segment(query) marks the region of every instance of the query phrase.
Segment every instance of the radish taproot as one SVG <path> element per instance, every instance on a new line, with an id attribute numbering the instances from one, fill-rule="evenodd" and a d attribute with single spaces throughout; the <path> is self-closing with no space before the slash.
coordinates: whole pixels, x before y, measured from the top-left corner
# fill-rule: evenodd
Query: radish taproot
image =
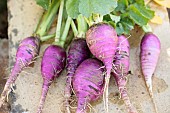
<path id="1" fill-rule="evenodd" d="M 100 60 L 90 58 L 82 62 L 78 67 L 73 78 L 73 88 L 77 98 L 78 102 L 77 110 L 76 113 L 86 113 L 87 109 L 87 105 L 92 101 L 94 101 L 98 99 L 103 93 L 104 83 L 104 77 L 103 72 L 104 74 L 104 69 L 102 67 L 102 62 L 98 61 Z"/>
<path id="2" fill-rule="evenodd" d="M 59 12 L 57 24 L 55 39 L 55 42 L 53 44 L 46 48 L 45 52 L 44 52 L 41 64 L 41 72 L 43 80 L 42 90 L 42 94 L 40 100 L 38 108 L 37 113 L 41 113 L 43 108 L 48 91 L 49 87 L 54 79 L 60 75 L 62 71 L 65 67 L 66 57 L 66 52 L 64 48 L 64 47 L 68 33 L 72 19 L 68 16 L 65 25 L 63 20 L 62 22 L 63 15 L 64 5 L 64 0 L 61 0 Z M 64 29 L 62 35 L 61 34 L 61 25 L 63 25 L 64 23 Z M 58 1 L 56 0 L 55 0 L 53 1 Z"/>
<path id="3" fill-rule="evenodd" d="M 106 68 L 105 84 L 104 89 L 103 100 L 104 98 L 104 106 L 107 112 L 108 112 L 108 89 L 110 77 L 111 69 L 112 69 L 113 59 L 115 55 L 116 47 L 117 47 L 118 39 L 117 34 L 113 27 L 108 24 L 104 23 L 97 23 L 99 24 L 95 24 L 89 28 L 89 29 L 86 33 L 86 38 L 87 44 L 91 52 L 95 57 L 103 62 Z"/>
<path id="4" fill-rule="evenodd" d="M 77 19 L 77 22 L 78 26 L 77 28 L 74 22 L 75 21 L 72 21 L 71 26 L 73 30 L 75 38 L 70 45 L 68 52 L 67 59 L 67 68 L 66 66 L 67 73 L 67 77 L 65 91 L 65 100 L 66 98 L 65 104 L 67 112 L 68 113 L 70 113 L 69 104 L 70 97 L 72 92 L 72 80 L 75 72 L 78 66 L 85 60 L 89 58 L 91 54 L 86 42 L 85 37 L 85 33 L 87 30 L 87 23 L 85 21 L 84 17 L 81 15 L 79 15 Z"/>
<path id="5" fill-rule="evenodd" d="M 158 37 L 152 33 L 146 33 L 142 39 L 141 41 L 140 50 L 140 60 L 141 64 L 142 72 L 143 73 L 146 84 L 147 87 L 150 95 L 154 103 L 155 109 L 157 111 L 153 97 L 152 82 L 152 77 L 155 71 L 158 61 L 160 54 L 161 49 L 161 45 L 160 41 Z"/>
<path id="6" fill-rule="evenodd" d="M 136 109 L 133 107 L 128 96 L 127 89 L 126 90 L 127 77 L 129 69 L 130 63 L 130 47 L 129 43 L 127 39 L 124 35 L 122 35 L 118 37 L 118 43 L 117 50 L 115 55 L 115 59 L 113 63 L 114 63 L 113 69 L 113 73 L 112 74 L 114 77 L 119 90 L 120 95 L 122 99 L 123 99 L 125 104 L 127 108 L 127 111 L 130 113 L 137 113 Z"/>
<path id="7" fill-rule="evenodd" d="M 54 45 L 50 45 L 52 46 L 47 47 L 43 55 L 42 61 L 41 64 L 41 72 L 43 79 L 42 93 L 38 109 L 37 113 L 41 113 L 43 108 L 44 103 L 46 98 L 49 87 L 54 79 L 60 75 L 65 66 L 66 54 L 65 50 L 59 46 Z"/>
<path id="8" fill-rule="evenodd" d="M 151 33 L 147 33 L 142 39 L 141 44 L 141 52 L 140 50 L 141 64 L 142 70 L 146 83 L 147 86 L 151 97 L 153 96 L 152 85 L 152 76 L 156 68 L 160 53 L 161 47 L 160 41 L 157 36 Z"/>
<path id="9" fill-rule="evenodd" d="M 67 76 L 66 85 L 65 92 L 66 104 L 67 112 L 69 112 L 69 109 L 67 108 L 69 105 L 69 99 L 71 95 L 72 91 L 72 79 L 76 70 L 76 69 L 80 64 L 81 63 L 88 58 L 90 58 L 90 52 L 87 46 L 86 41 L 86 40 L 82 38 L 77 38 L 79 39 L 76 39 L 72 42 L 68 51 L 67 62 Z"/>
<path id="10" fill-rule="evenodd" d="M 4 89 L 1 95 L 0 106 L 0 108 L 5 101 L 7 95 L 8 97 L 8 93 L 9 93 L 12 86 L 15 82 L 20 72 L 25 68 L 31 63 L 32 63 L 33 59 L 38 55 L 39 51 L 39 44 L 40 42 L 38 38 L 36 37 L 28 37 L 21 41 L 21 42 L 17 50 L 16 56 L 16 60 L 14 66 L 10 75 L 4 87 Z"/>

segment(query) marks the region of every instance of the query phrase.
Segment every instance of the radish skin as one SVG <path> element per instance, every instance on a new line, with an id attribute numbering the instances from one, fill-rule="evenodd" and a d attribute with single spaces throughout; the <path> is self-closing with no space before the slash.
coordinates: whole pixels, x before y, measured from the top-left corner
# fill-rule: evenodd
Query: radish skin
<path id="1" fill-rule="evenodd" d="M 12 86 L 10 85 L 14 84 L 19 74 L 24 68 L 28 67 L 31 62 L 32 64 L 32 62 L 37 55 L 38 55 L 39 51 L 39 44 L 40 42 L 38 38 L 36 37 L 28 37 L 21 41 L 21 42 L 17 50 L 16 57 L 16 61 L 13 68 L 11 73 L 4 87 L 4 89 L 1 95 L 0 106 L 1 107 L 5 101 L 6 97 L 10 91 Z"/>
<path id="2" fill-rule="evenodd" d="M 118 37 L 118 43 L 117 50 L 115 55 L 115 59 L 114 63 L 115 67 L 113 67 L 114 71 L 112 74 L 114 77 L 116 81 L 116 83 L 118 87 L 122 100 L 123 99 L 127 109 L 128 113 L 137 113 L 137 111 L 133 106 L 130 101 L 127 91 L 126 87 L 128 71 L 129 71 L 130 61 L 130 46 L 128 41 L 126 37 L 122 35 Z"/>
<path id="3" fill-rule="evenodd" d="M 103 74 L 104 70 L 100 67 L 102 67 L 102 63 L 99 60 L 90 58 L 82 62 L 78 67 L 73 78 L 73 87 L 78 101 L 78 105 L 76 113 L 86 113 L 87 111 L 87 106 L 91 101 L 95 101 L 96 100 L 103 94 L 104 82 L 104 78 Z"/>
<path id="4" fill-rule="evenodd" d="M 147 86 L 151 97 L 153 97 L 152 84 L 152 79 L 151 81 L 154 72 L 156 68 L 157 63 L 159 58 L 161 47 L 160 41 L 157 36 L 151 33 L 147 33 L 142 39 L 141 44 L 141 54 L 140 52 L 141 58 L 141 64 L 142 70 L 146 83 Z"/>
<path id="5" fill-rule="evenodd" d="M 86 40 L 82 38 L 77 38 L 79 39 L 76 39 L 72 42 L 68 51 L 67 62 L 67 77 L 66 84 L 65 93 L 66 105 L 66 109 L 68 109 L 69 105 L 69 99 L 71 95 L 72 91 L 72 79 L 76 70 L 76 69 L 80 64 L 81 63 L 88 58 L 90 58 L 90 52 L 86 43 Z M 69 110 L 66 111 L 69 112 Z"/>
<path id="6" fill-rule="evenodd" d="M 147 33 L 147 35 L 146 33 L 142 39 L 140 47 L 140 57 L 142 72 L 144 76 L 146 84 L 147 87 L 150 95 L 153 101 L 156 112 L 157 112 L 157 109 L 153 98 L 152 83 L 152 78 L 153 74 L 155 71 L 158 61 L 160 55 L 161 45 L 160 41 L 158 37 L 152 33 Z"/>
<path id="7" fill-rule="evenodd" d="M 65 50 L 59 46 L 54 45 L 50 45 L 52 46 L 47 47 L 43 55 L 43 56 L 41 64 L 41 72 L 43 79 L 42 94 L 40 100 L 39 106 L 37 112 L 37 113 L 41 113 L 43 108 L 44 104 L 47 94 L 49 87 L 54 79 L 60 75 L 65 66 L 66 54 Z"/>
<path id="8" fill-rule="evenodd" d="M 113 60 L 115 53 L 118 40 L 118 38 L 116 32 L 113 27 L 107 24 L 103 23 L 98 23 L 98 24 L 91 26 L 87 32 L 86 33 L 86 40 L 89 48 L 91 52 L 95 57 L 103 62 L 106 68 L 105 84 L 104 89 L 103 100 L 104 98 L 104 106 L 106 111 L 108 112 L 108 88 L 110 77 L 110 75 L 112 67 Z"/>

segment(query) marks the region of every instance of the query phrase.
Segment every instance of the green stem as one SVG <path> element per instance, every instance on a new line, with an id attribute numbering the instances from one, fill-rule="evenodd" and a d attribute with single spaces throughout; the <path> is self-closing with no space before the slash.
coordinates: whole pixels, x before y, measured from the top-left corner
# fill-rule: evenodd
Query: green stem
<path id="1" fill-rule="evenodd" d="M 78 34 L 78 31 L 75 24 L 73 20 L 72 20 L 71 25 L 75 38 Z"/>
<path id="2" fill-rule="evenodd" d="M 64 5 L 64 0 L 62 0 L 60 4 L 60 7 L 58 17 L 57 26 L 56 31 L 55 42 L 59 42 L 61 30 L 61 26 L 63 13 Z"/>
<path id="3" fill-rule="evenodd" d="M 61 0 L 53 0 L 49 8 L 42 19 L 42 21 L 37 31 L 36 30 L 36 34 L 40 37 L 45 36 L 48 31 L 55 17 L 59 7 L 60 1 Z"/>
<path id="4" fill-rule="evenodd" d="M 88 18 L 84 17 L 84 18 L 89 26 L 92 26 L 94 23 L 92 16 L 91 16 Z"/>
<path id="5" fill-rule="evenodd" d="M 93 21 L 96 23 L 98 23 L 102 22 L 103 18 L 104 17 L 98 14 L 92 14 Z"/>
<path id="6" fill-rule="evenodd" d="M 93 14 L 88 18 L 84 17 L 85 20 L 89 26 L 93 26 L 91 25 L 95 24 L 99 23 L 103 21 L 103 16 L 98 14 Z"/>
<path id="7" fill-rule="evenodd" d="M 61 27 L 61 33 L 63 33 L 66 22 L 66 19 L 63 19 Z"/>
<path id="8" fill-rule="evenodd" d="M 85 34 L 87 30 L 87 24 L 82 14 L 80 14 L 77 19 L 78 27 L 78 37 L 83 38 L 85 37 Z"/>
<path id="9" fill-rule="evenodd" d="M 103 21 L 103 17 L 104 16 L 100 15 L 99 20 L 101 23 Z"/>
<path id="10" fill-rule="evenodd" d="M 60 46 L 64 47 L 65 42 L 69 31 L 70 25 L 72 20 L 71 17 L 68 16 L 64 30 L 62 35 L 60 39 Z"/>
<path id="11" fill-rule="evenodd" d="M 39 27 L 43 17 L 44 17 L 44 13 L 46 12 L 43 12 L 43 13 L 40 18 L 39 17 L 38 23 L 35 28 L 34 33 L 33 31 L 33 36 L 35 36 L 37 31 Z"/>
<path id="12" fill-rule="evenodd" d="M 67 48 L 70 44 L 74 36 L 73 34 L 75 33 L 72 32 L 70 33 L 69 34 L 68 39 L 65 44 L 64 47 Z"/>
<path id="13" fill-rule="evenodd" d="M 143 26 L 142 27 L 142 28 L 145 33 L 152 32 L 152 29 L 150 25 L 148 24 Z"/>
<path id="14" fill-rule="evenodd" d="M 45 41 L 51 38 L 55 37 L 55 33 L 50 35 L 44 36 L 42 36 L 40 40 L 43 41 Z"/>

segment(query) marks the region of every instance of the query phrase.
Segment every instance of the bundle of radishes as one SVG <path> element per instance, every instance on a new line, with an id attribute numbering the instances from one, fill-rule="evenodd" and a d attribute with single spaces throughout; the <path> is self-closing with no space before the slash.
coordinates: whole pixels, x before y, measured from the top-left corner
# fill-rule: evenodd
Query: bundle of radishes
<path id="1" fill-rule="evenodd" d="M 153 11 L 146 7 L 143 0 L 139 1 L 130 1 L 118 0 L 120 1 L 112 0 L 101 0 L 100 2 L 97 0 L 90 1 L 82 0 L 67 0 L 65 5 L 65 0 L 55 0 L 45 3 L 40 0 L 37 3 L 43 6 L 48 6 L 46 13 L 42 18 L 35 33 L 35 36 L 24 39 L 19 46 L 16 55 L 16 62 L 9 78 L 1 95 L 0 107 L 4 102 L 6 97 L 17 77 L 20 72 L 31 63 L 38 54 L 39 48 L 39 40 L 44 41 L 55 36 L 55 41 L 45 49 L 42 59 L 41 66 L 41 72 L 43 80 L 42 89 L 42 93 L 37 113 L 41 113 L 42 112 L 47 93 L 50 86 L 56 77 L 58 77 L 65 68 L 66 66 L 67 76 L 65 90 L 65 104 L 66 112 L 70 113 L 70 98 L 74 93 L 77 98 L 77 109 L 76 113 L 86 113 L 88 110 L 88 104 L 92 101 L 96 100 L 103 95 L 104 108 L 106 112 L 110 112 L 108 108 L 109 100 L 108 94 L 110 78 L 112 74 L 115 79 L 121 98 L 123 99 L 129 113 L 137 113 L 136 108 L 131 104 L 126 86 L 128 78 L 128 74 L 130 63 L 130 47 L 127 36 L 136 24 L 145 28 L 149 20 L 154 16 Z M 141 63 L 142 71 L 145 77 L 147 87 L 148 87 L 151 96 L 153 99 L 152 85 L 151 78 L 153 73 L 154 73 L 160 52 L 160 41 L 153 33 L 147 33 L 143 38 L 141 44 Z M 57 14 L 57 25 L 55 35 L 47 35 L 47 31 L 48 31 L 56 14 Z M 69 31 L 74 33 L 74 38 L 67 50 L 65 47 L 67 40 L 67 36 Z M 67 14 L 64 13 L 66 9 Z M 57 13 L 58 8 L 59 8 L 59 12 Z M 90 4 L 87 2 L 93 2 Z"/>
<path id="2" fill-rule="evenodd" d="M 12 86 L 15 82 L 17 78 L 17 77 L 23 69 L 29 66 L 36 58 L 36 57 L 39 53 L 40 41 L 45 41 L 48 39 L 53 37 L 53 35 L 48 35 L 47 37 L 47 33 L 57 12 L 59 6 L 59 2 L 55 0 L 54 0 L 50 6 L 49 6 L 48 10 L 44 12 L 44 14 L 40 20 L 35 31 L 32 36 L 28 37 L 21 41 L 21 42 L 19 45 L 16 55 L 16 60 L 14 66 L 10 75 L 6 83 L 3 91 L 1 95 L 0 102 L 0 108 L 4 103 L 7 96 L 8 98 L 8 95 L 10 92 L 12 88 L 13 90 Z M 52 11 L 54 12 L 51 12 Z"/>

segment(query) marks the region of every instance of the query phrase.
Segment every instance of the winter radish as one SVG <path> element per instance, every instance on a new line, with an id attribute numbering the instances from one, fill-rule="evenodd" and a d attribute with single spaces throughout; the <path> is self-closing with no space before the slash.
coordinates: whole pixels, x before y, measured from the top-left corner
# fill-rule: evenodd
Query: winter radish
<path id="1" fill-rule="evenodd" d="M 51 38 L 51 36 L 48 36 L 48 38 L 45 36 L 51 25 L 53 20 L 54 20 L 53 18 L 55 15 L 57 11 L 59 4 L 58 0 L 52 3 L 52 4 L 40 20 L 41 20 L 39 24 L 38 23 L 37 28 L 34 34 L 36 35 L 31 37 L 26 38 L 22 41 L 21 42 L 18 48 L 16 55 L 16 60 L 13 68 L 9 78 L 7 81 L 3 91 L 1 95 L 0 106 L 0 108 L 5 101 L 6 96 L 8 96 L 9 91 L 10 93 L 11 85 L 14 84 L 17 78 L 17 77 L 21 71 L 25 68 L 29 66 L 29 65 L 35 58 L 39 53 L 39 49 L 40 41 L 38 40 L 45 41 L 47 39 Z M 52 11 L 54 12 L 51 12 Z M 38 37 L 40 38 L 37 38 Z"/>
<path id="2" fill-rule="evenodd" d="M 142 71 L 146 81 L 146 84 L 149 90 L 151 97 L 153 96 L 152 87 L 152 81 L 151 79 L 154 72 L 155 71 L 158 60 L 160 53 L 161 47 L 160 42 L 157 36 L 151 33 L 147 33 L 142 39 L 141 44 L 141 54 L 140 52 L 141 58 L 141 63 Z"/>
<path id="3" fill-rule="evenodd" d="M 10 93 L 11 85 L 14 84 L 20 72 L 30 64 L 34 58 L 38 55 L 39 49 L 39 39 L 35 37 L 28 37 L 21 41 L 21 42 L 18 48 L 16 55 L 16 60 L 14 66 L 10 75 L 5 85 L 3 92 L 2 91 L 0 105 L 1 107 L 2 105 L 5 101 L 6 96 L 8 96 L 9 91 Z"/>
<path id="4" fill-rule="evenodd" d="M 146 33 L 142 39 L 140 47 L 140 58 L 142 71 L 145 79 L 146 85 L 148 88 L 149 93 L 152 99 L 153 99 L 152 82 L 152 77 L 157 65 L 160 53 L 161 47 L 160 41 L 158 37 L 152 33 L 147 33 L 147 35 Z"/>
<path id="5" fill-rule="evenodd" d="M 130 34 L 130 31 L 135 28 L 134 27 L 136 24 L 142 27 L 142 26 L 146 26 L 150 19 L 154 18 L 154 11 L 151 10 L 145 5 L 144 0 L 139 1 L 141 2 L 135 0 L 131 1 L 117 0 L 92 0 L 90 4 L 88 0 L 67 0 L 66 5 L 67 14 L 71 17 L 75 19 L 77 18 L 79 14 L 82 14 L 86 20 L 90 27 L 86 34 L 86 40 L 90 50 L 95 57 L 103 62 L 106 68 L 105 85 L 103 98 L 104 100 L 104 106 L 108 113 L 108 87 L 110 75 L 110 71 L 112 67 L 113 60 L 117 43 L 117 33 L 118 35 L 125 34 Z M 111 24 L 109 25 L 102 22 L 104 22 Z M 110 25 L 112 25 L 115 29 L 113 29 Z"/>
<path id="6" fill-rule="evenodd" d="M 43 55 L 42 61 L 41 64 L 41 72 L 43 79 L 42 93 L 39 106 L 37 113 L 41 113 L 42 111 L 43 106 L 46 98 L 49 87 L 54 79 L 59 76 L 63 69 L 64 69 L 65 65 L 66 53 L 64 49 L 59 46 L 54 45 L 50 45 L 52 46 L 47 47 Z"/>
<path id="7" fill-rule="evenodd" d="M 64 0 L 62 0 L 60 4 L 60 8 L 58 18 L 57 26 L 56 31 L 56 35 L 54 44 L 47 47 L 43 55 L 42 61 L 41 64 L 41 72 L 43 80 L 42 91 L 42 92 L 38 108 L 37 113 L 41 113 L 43 108 L 48 91 L 49 87 L 54 79 L 60 75 L 65 66 L 66 58 L 66 53 L 64 48 L 63 48 L 67 37 L 70 26 L 72 20 L 69 16 L 67 19 L 64 30 L 61 37 L 61 34 L 60 36 L 61 30 L 62 19 L 64 4 Z"/>
<path id="8" fill-rule="evenodd" d="M 72 29 L 74 29 L 74 34 L 76 38 L 77 39 L 74 39 L 70 45 L 68 52 L 67 61 L 67 76 L 65 92 L 66 106 L 67 113 L 70 113 L 69 106 L 69 99 L 71 95 L 72 91 L 72 79 L 76 70 L 76 69 L 80 64 L 81 63 L 88 58 L 90 58 L 90 52 L 87 45 L 86 41 L 84 37 L 85 36 L 85 32 L 87 29 L 87 25 L 84 19 L 84 22 L 83 20 L 84 18 L 80 15 L 77 20 L 81 20 L 77 22 L 78 24 L 78 31 L 73 21 L 72 22 Z M 76 30 L 76 34 L 75 32 Z"/>
<path id="9" fill-rule="evenodd" d="M 89 48 L 92 54 L 97 58 L 103 62 L 106 68 L 105 84 L 104 89 L 104 102 L 105 108 L 108 112 L 108 87 L 110 78 L 111 68 L 112 70 L 113 59 L 115 55 L 116 48 L 118 40 L 118 38 L 116 32 L 113 27 L 105 23 L 98 23 L 98 24 L 91 26 L 87 32 L 86 33 L 86 40 Z"/>
<path id="10" fill-rule="evenodd" d="M 90 52 L 87 46 L 85 39 L 79 39 L 81 38 L 77 39 L 76 39 L 72 42 L 68 51 L 67 62 L 67 74 L 68 72 L 67 77 L 66 84 L 65 93 L 66 103 L 66 107 L 70 105 L 69 104 L 68 101 L 71 95 L 72 85 L 72 79 L 74 75 L 76 69 L 85 59 L 90 58 Z"/>
<path id="11" fill-rule="evenodd" d="M 99 60 L 90 58 L 82 62 L 78 67 L 73 78 L 73 88 L 75 92 L 78 102 L 77 109 L 76 113 L 86 113 L 87 109 L 87 105 L 92 101 L 94 101 L 98 99 L 103 93 L 104 79 L 103 73 L 104 71 L 102 67 L 102 63 Z"/>
<path id="12" fill-rule="evenodd" d="M 130 51 L 130 47 L 129 43 L 127 39 L 124 35 L 122 35 L 118 37 L 118 43 L 117 50 L 115 56 L 114 64 L 113 69 L 114 72 L 112 73 L 116 81 L 116 83 L 118 87 L 122 100 L 123 99 L 129 113 L 137 113 L 136 109 L 133 107 L 128 96 L 126 87 L 128 71 L 129 71 L 130 57 L 129 59 Z"/>

